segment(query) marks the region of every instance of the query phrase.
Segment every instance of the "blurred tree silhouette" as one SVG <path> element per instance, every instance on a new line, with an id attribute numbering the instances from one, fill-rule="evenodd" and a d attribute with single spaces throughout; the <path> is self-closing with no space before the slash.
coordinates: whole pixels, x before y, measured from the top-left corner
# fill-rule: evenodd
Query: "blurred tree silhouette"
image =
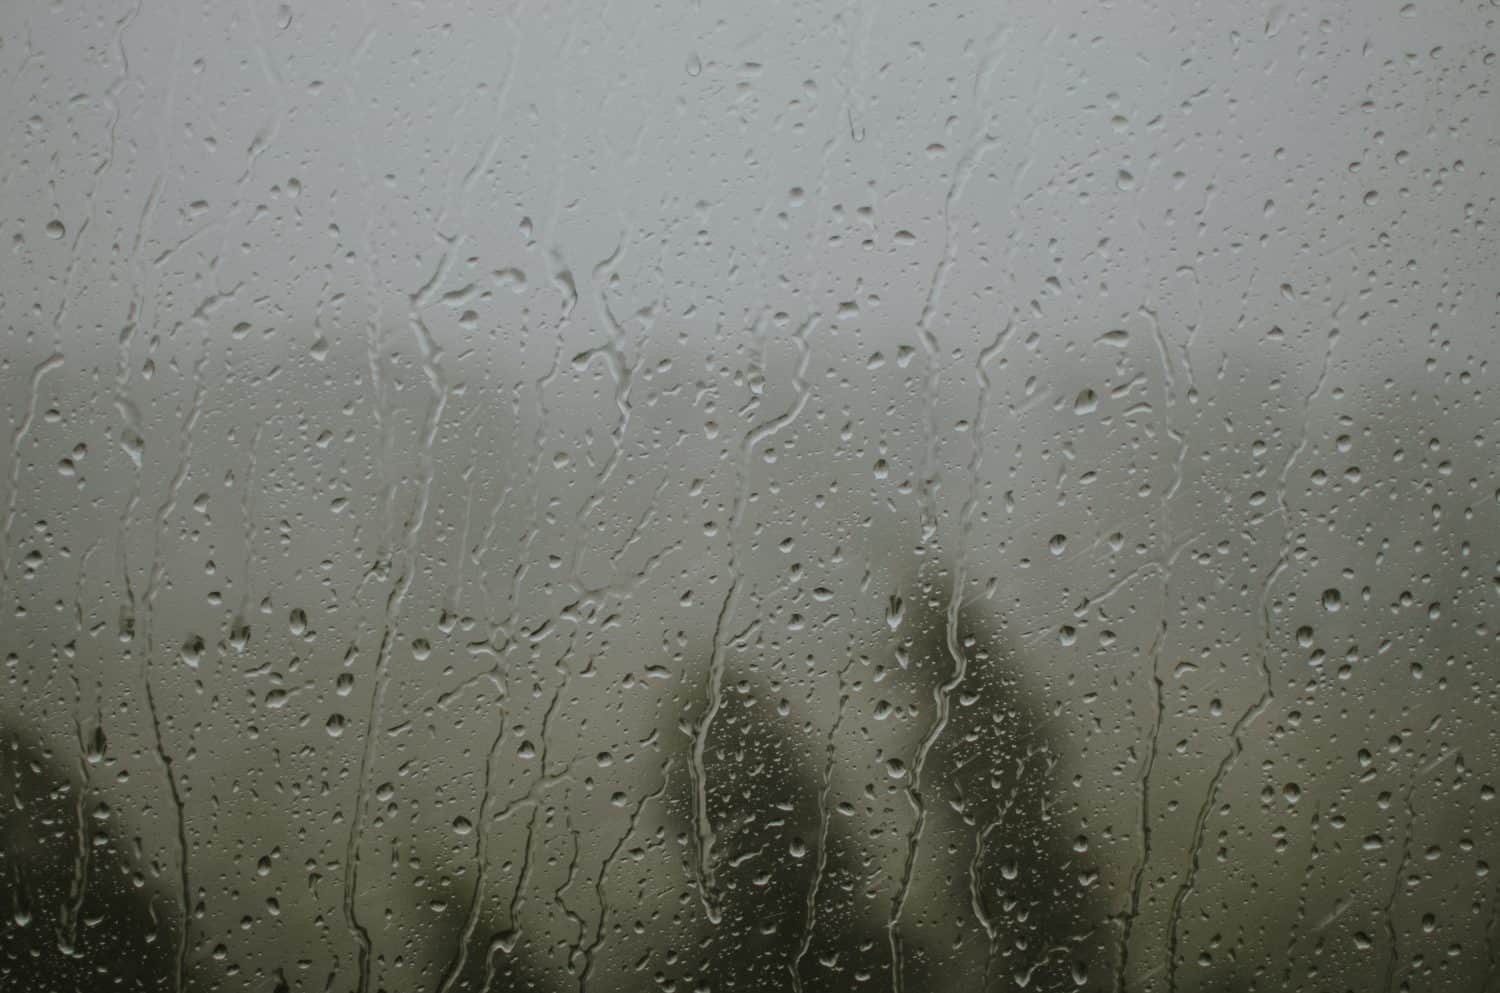
<path id="1" fill-rule="evenodd" d="M 0 743 L 0 876 L 5 880 L 7 911 L 0 929 L 0 987 L 42 993 L 88 989 L 159 990 L 173 987 L 180 952 L 174 899 L 164 894 L 154 866 L 142 866 L 115 829 L 113 813 L 91 781 L 90 770 L 107 755 L 107 741 L 97 729 L 79 744 L 79 755 L 65 758 L 45 748 L 25 729 L 6 729 Z"/>
<path id="2" fill-rule="evenodd" d="M 727 668 L 724 705 L 704 750 L 709 812 L 721 841 L 714 851 L 720 921 L 711 922 L 691 892 L 694 827 L 690 791 L 691 734 L 676 734 L 663 772 L 645 768 L 614 851 L 587 858 L 574 846 L 569 888 L 607 890 L 616 880 L 599 877 L 631 845 L 637 822 L 659 816 L 656 835 L 679 838 L 682 876 L 635 895 L 664 904 L 654 909 L 616 898 L 594 923 L 569 910 L 564 895 L 533 892 L 532 873 L 545 837 L 568 833 L 571 814 L 556 801 L 528 796 L 487 813 L 513 830 L 492 843 L 484 859 L 518 865 L 506 885 L 480 873 L 472 917 L 419 929 L 401 949 L 372 948 L 375 959 L 411 958 L 432 990 L 448 991 L 609 989 L 832 990 L 855 984 L 894 985 L 892 947 L 901 947 L 902 990 L 1065 988 L 1099 957 L 1101 913 L 1084 853 L 1076 851 L 1057 809 L 1063 752 L 1047 735 L 1046 708 L 1029 687 L 1019 653 L 999 625 L 972 604 L 957 610 L 952 632 L 945 595 L 932 583 L 916 583 L 890 650 L 901 652 L 927 698 L 951 695 L 950 717 L 931 747 L 917 797 L 926 812 L 902 894 L 884 883 L 871 833 L 886 829 L 880 809 L 906 809 L 905 782 L 861 783 L 851 779 L 839 746 L 863 734 L 846 710 L 850 688 L 872 658 L 857 654 L 832 667 L 841 673 L 839 711 L 825 735 L 803 733 L 778 716 L 776 688 L 762 667 L 741 662 Z M 23 989 L 173 989 L 180 966 L 185 988 L 312 989 L 325 978 L 291 973 L 285 963 L 246 963 L 243 975 L 227 975 L 215 956 L 200 956 L 190 929 L 185 950 L 168 873 L 137 866 L 88 773 L 107 747 L 83 743 L 75 765 L 13 728 L 4 747 L 4 859 L 12 897 L 1 961 L 11 982 Z M 661 935 L 635 928 L 647 951 L 633 971 L 605 975 L 597 956 L 622 933 L 610 911 L 643 920 L 664 912 L 691 938 L 688 947 L 660 949 Z M 391 888 L 367 896 L 401 919 L 422 920 L 427 893 L 404 875 Z M 967 658 L 964 678 L 948 689 L 955 645 Z M 422 837 L 405 839 L 422 865 L 436 857 Z M 858 789 L 866 809 L 832 799 Z M 911 715 L 914 726 L 932 721 L 929 707 Z"/>

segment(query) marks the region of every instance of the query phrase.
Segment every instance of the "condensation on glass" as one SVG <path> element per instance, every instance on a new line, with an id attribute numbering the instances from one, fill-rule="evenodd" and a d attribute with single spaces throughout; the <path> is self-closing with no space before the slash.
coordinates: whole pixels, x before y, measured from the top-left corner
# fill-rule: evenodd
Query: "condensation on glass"
<path id="1" fill-rule="evenodd" d="M 471 991 L 1479 991 L 1500 980 L 1496 615 L 1499 575 L 1496 6 L 1490 3 L 1135 4 L 329 3 L 18 2 L 0 7 L 0 725 L 0 988 L 19 990 Z"/>

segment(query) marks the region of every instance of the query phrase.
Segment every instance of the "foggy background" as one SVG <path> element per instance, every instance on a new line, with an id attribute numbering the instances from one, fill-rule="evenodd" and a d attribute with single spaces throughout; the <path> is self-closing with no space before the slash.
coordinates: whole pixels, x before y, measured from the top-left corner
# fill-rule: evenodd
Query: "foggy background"
<path id="1" fill-rule="evenodd" d="M 4 405 L 0 806 L 0 986 L 22 990 L 1117 990 L 1486 990 L 1497 979 L 1495 598 L 1500 588 L 1495 432 L 1494 4 L 329 4 L 142 2 L 134 6 L 18 2 L 0 8 L 0 405 Z"/>

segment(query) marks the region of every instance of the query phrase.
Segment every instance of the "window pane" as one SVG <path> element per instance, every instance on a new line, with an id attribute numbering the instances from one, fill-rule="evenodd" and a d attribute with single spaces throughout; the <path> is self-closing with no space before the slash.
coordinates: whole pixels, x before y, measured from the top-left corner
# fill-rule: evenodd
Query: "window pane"
<path id="1" fill-rule="evenodd" d="M 0 988 L 21 990 L 472 991 L 1479 991 L 1497 980 L 1495 600 L 1500 583 L 1500 481 L 1496 470 L 1495 5 L 744 4 L 47 3 L 20 0 L 0 8 L 0 485 L 0 898 Z"/>

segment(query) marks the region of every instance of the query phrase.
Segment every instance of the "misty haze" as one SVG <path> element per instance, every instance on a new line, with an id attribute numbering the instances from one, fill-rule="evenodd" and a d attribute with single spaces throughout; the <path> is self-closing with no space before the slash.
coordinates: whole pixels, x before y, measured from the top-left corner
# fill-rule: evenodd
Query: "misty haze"
<path id="1" fill-rule="evenodd" d="M 1500 155 L 1495 4 L 693 3 L 14 2 L 0 7 L 0 502 L 0 989 L 445 993 L 1105 991 L 1123 993 L 1490 991 L 1500 989 L 1496 607 L 1500 584 L 1495 197 Z"/>

